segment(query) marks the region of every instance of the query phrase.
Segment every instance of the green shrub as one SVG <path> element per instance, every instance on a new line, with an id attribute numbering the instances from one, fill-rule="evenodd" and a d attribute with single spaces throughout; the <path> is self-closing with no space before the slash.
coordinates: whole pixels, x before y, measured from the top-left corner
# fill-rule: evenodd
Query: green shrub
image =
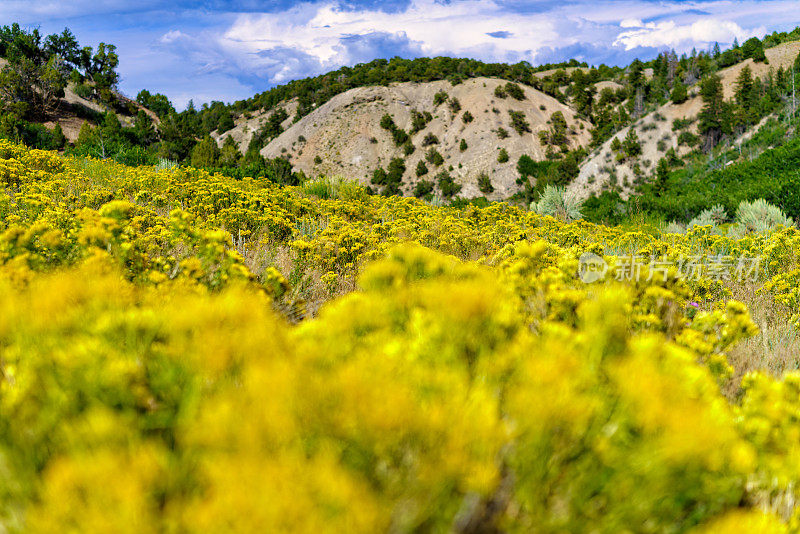
<path id="1" fill-rule="evenodd" d="M 678 118 L 673 121 L 672 128 L 673 131 L 677 131 L 682 130 L 687 128 L 694 122 L 693 118 Z"/>
<path id="2" fill-rule="evenodd" d="M 88 99 L 92 96 L 93 92 L 92 87 L 87 84 L 83 83 L 75 86 L 74 92 L 78 96 L 84 99 Z"/>
<path id="3" fill-rule="evenodd" d="M 392 131 L 392 135 L 395 145 L 400 146 L 404 144 L 408 141 L 408 134 L 402 129 L 398 128 Z"/>
<path id="4" fill-rule="evenodd" d="M 440 153 L 436 149 L 432 147 L 426 154 L 426 161 L 431 164 L 437 167 L 442 165 L 444 163 L 444 159 Z"/>
<path id="5" fill-rule="evenodd" d="M 432 133 L 428 133 L 423 139 L 422 144 L 422 146 L 428 146 L 439 143 L 439 139 L 436 135 Z"/>
<path id="6" fill-rule="evenodd" d="M 488 195 L 494 191 L 494 188 L 490 178 L 489 177 L 486 172 L 482 172 L 478 177 L 477 181 L 479 190 L 483 193 Z"/>
<path id="7" fill-rule="evenodd" d="M 447 171 L 441 171 L 436 177 L 437 184 L 444 198 L 450 199 L 461 191 L 462 187 L 461 185 L 456 183 Z"/>
<path id="8" fill-rule="evenodd" d="M 671 101 L 675 104 L 681 104 L 685 102 L 688 98 L 688 93 L 687 89 L 685 85 L 679 81 L 676 81 L 671 93 Z"/>
<path id="9" fill-rule="evenodd" d="M 421 113 L 415 109 L 412 109 L 411 114 L 412 124 L 410 134 L 413 135 L 418 132 L 422 130 L 426 127 L 428 122 L 431 120 L 430 113 Z"/>
<path id="10" fill-rule="evenodd" d="M 415 197 L 420 198 L 431 198 L 434 187 L 433 181 L 425 180 L 420 180 L 415 186 L 413 193 Z"/>
<path id="11" fill-rule="evenodd" d="M 380 122 L 380 126 L 384 129 L 390 131 L 390 132 L 396 130 L 396 125 L 391 115 L 387 113 L 382 116 Z"/>
<path id="12" fill-rule="evenodd" d="M 508 81 L 505 85 L 505 93 L 517 100 L 523 100 L 526 98 L 525 94 L 523 90 L 520 86 L 516 84 Z"/>
<path id="13" fill-rule="evenodd" d="M 684 131 L 679 134 L 678 139 L 678 143 L 692 147 L 697 147 L 700 143 L 700 138 L 694 134 L 688 131 Z"/>
<path id="14" fill-rule="evenodd" d="M 523 133 L 531 131 L 530 126 L 525 117 L 524 113 L 516 111 L 509 110 L 509 114 L 511 118 L 512 122 L 512 127 L 519 135 L 523 135 Z"/>

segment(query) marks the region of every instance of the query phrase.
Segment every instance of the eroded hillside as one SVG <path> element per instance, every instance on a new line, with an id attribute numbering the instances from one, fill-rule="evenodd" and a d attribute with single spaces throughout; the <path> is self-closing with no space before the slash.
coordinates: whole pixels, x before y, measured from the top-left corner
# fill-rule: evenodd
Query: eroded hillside
<path id="1" fill-rule="evenodd" d="M 211 136 L 221 148 L 227 136 L 233 138 L 240 152 L 246 152 L 255 134 L 262 128 L 273 115 L 282 111 L 286 113 L 286 117 L 280 124 L 281 128 L 286 129 L 292 125 L 295 114 L 297 110 L 297 100 L 293 99 L 279 105 L 272 109 L 252 114 L 242 115 L 235 120 L 235 126 L 231 129 L 220 133 L 218 130 L 211 132 Z"/>
<path id="2" fill-rule="evenodd" d="M 288 156 L 297 168 L 310 176 L 342 174 L 369 183 L 374 169 L 388 165 L 392 158 L 398 157 L 404 160 L 403 193 L 410 194 L 418 180 L 431 178 L 442 170 L 448 170 L 456 182 L 462 185 L 460 196 L 469 198 L 484 195 L 478 190 L 477 177 L 486 172 L 495 190 L 488 198 L 505 199 L 517 190 L 516 162 L 524 153 L 536 160 L 544 160 L 547 148 L 540 139 L 539 132 L 549 130 L 551 116 L 559 111 L 567 123 L 567 146 L 572 149 L 589 144 L 589 123 L 578 118 L 571 108 L 530 87 L 520 86 L 522 99 L 497 96 L 496 89 L 506 87 L 507 81 L 490 78 L 475 78 L 454 86 L 446 81 L 423 83 L 403 83 L 384 86 L 355 88 L 335 97 L 294 124 L 264 148 L 261 153 L 268 158 Z M 409 133 L 413 131 L 414 112 L 431 115 L 423 128 L 409 136 L 414 152 L 406 154 L 407 148 L 396 143 L 391 133 L 380 125 L 382 117 L 389 113 L 397 127 Z M 441 154 L 443 162 L 440 166 L 427 160 L 432 149 Z M 521 113 L 525 121 L 519 121 L 515 130 L 512 112 Z M 418 177 L 417 168 L 422 160 L 428 172 Z M 443 91 L 448 98 L 437 105 L 434 100 Z M 508 160 L 500 163 L 499 158 L 502 148 L 507 152 Z"/>

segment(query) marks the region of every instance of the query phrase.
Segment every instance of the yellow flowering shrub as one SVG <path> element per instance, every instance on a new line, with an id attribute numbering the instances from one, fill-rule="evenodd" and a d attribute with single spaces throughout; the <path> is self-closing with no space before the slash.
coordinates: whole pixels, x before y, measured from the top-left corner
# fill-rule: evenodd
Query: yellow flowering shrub
<path id="1" fill-rule="evenodd" d="M 434 208 L 414 199 L 354 195 L 350 200 L 321 200 L 256 179 L 238 181 L 189 168 L 157 170 L 61 156 L 0 142 L 0 528 L 14 532 L 797 532 L 800 473 L 800 379 L 793 372 L 780 379 L 757 371 L 744 378 L 739 397 L 732 400 L 721 393 L 732 373 L 727 352 L 758 331 L 745 305 L 730 298 L 731 280 L 687 276 L 672 264 L 657 276 L 614 276 L 630 257 L 640 258 L 643 272 L 657 259 L 675 264 L 741 256 L 763 257 L 761 288 L 796 313 L 797 232 L 792 229 L 734 240 L 697 227 L 684 235 L 628 231 L 581 222 L 566 224 L 506 205 Z M 587 282 L 580 271 L 586 253 L 610 269 L 606 277 Z"/>

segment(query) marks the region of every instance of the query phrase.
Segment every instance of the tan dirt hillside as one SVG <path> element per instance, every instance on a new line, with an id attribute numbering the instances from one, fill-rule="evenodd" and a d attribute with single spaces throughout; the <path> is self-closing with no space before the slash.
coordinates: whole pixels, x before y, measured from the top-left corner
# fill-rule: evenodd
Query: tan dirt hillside
<path id="1" fill-rule="evenodd" d="M 633 125 L 641 143 L 643 153 L 636 160 L 616 163 L 615 154 L 610 147 L 614 137 L 624 140 L 630 128 L 624 128 L 600 147 L 591 153 L 581 166 L 579 175 L 567 188 L 578 197 L 584 198 L 594 193 L 598 193 L 616 178 L 616 182 L 622 189 L 621 196 L 626 199 L 635 182 L 643 176 L 653 175 L 656 163 L 673 146 L 680 156 L 687 153 L 691 150 L 685 145 L 678 146 L 678 133 L 672 130 L 673 122 L 677 119 L 696 119 L 703 105 L 697 86 L 690 88 L 690 98 L 682 104 L 676 105 L 670 102 L 643 117 Z M 750 66 L 754 77 L 763 77 L 781 68 L 789 69 L 800 51 L 800 42 L 789 42 L 764 50 L 769 63 L 755 63 L 750 59 L 717 72 L 722 81 L 725 98 L 730 99 L 734 95 L 737 77 L 745 66 Z M 697 126 L 696 120 L 687 130 L 697 135 Z M 634 167 L 638 163 L 640 170 L 639 177 L 634 172 Z"/>
<path id="2" fill-rule="evenodd" d="M 54 128 L 57 121 L 61 126 L 64 134 L 68 141 L 74 143 L 77 139 L 81 128 L 85 120 L 86 110 L 99 113 L 103 113 L 108 110 L 107 106 L 96 101 L 85 99 L 76 94 L 74 84 L 70 83 L 65 89 L 65 94 L 54 116 L 42 124 L 49 129 Z M 118 99 L 124 111 L 115 110 L 122 127 L 133 127 L 138 110 L 143 110 L 153 122 L 156 127 L 161 123 L 157 115 L 134 100 L 125 96 L 113 90 L 114 96 Z"/>
<path id="3" fill-rule="evenodd" d="M 369 184 L 372 173 L 379 165 L 385 169 L 392 157 L 403 157 L 407 168 L 403 178 L 405 194 L 410 194 L 418 180 L 415 169 L 431 146 L 440 152 L 446 162 L 438 169 L 426 162 L 429 172 L 420 179 L 432 180 L 442 169 L 450 169 L 451 176 L 463 187 L 459 196 L 466 198 L 482 196 L 477 186 L 477 177 L 485 171 L 496 189 L 488 198 L 497 199 L 507 198 L 518 190 L 516 164 L 521 155 L 526 154 L 536 160 L 545 160 L 545 148 L 540 144 L 538 131 L 550 129 L 548 121 L 552 113 L 561 110 L 568 123 L 570 148 L 587 145 L 590 140 L 589 124 L 577 118 L 571 108 L 530 87 L 524 87 L 526 99 L 521 101 L 508 97 L 501 99 L 494 95 L 495 88 L 506 83 L 503 79 L 475 78 L 454 86 L 446 81 L 394 84 L 388 87 L 365 87 L 352 89 L 335 97 L 293 125 L 261 151 L 265 157 L 289 157 L 295 167 L 310 176 L 339 174 Z M 386 113 L 390 114 L 399 128 L 409 131 L 411 127 L 411 113 L 414 109 L 432 114 L 433 120 L 410 138 L 416 151 L 405 157 L 401 147 L 395 146 L 391 134 L 380 126 L 381 117 Z M 509 110 L 523 112 L 531 131 L 520 135 L 512 128 Z M 434 94 L 444 90 L 451 99 L 457 98 L 462 109 L 455 115 L 447 103 L 434 107 Z M 438 138 L 438 144 L 422 147 L 423 140 L 430 133 Z M 509 160 L 502 164 L 497 162 L 501 147 L 509 153 Z M 509 132 L 509 137 L 501 140 L 497 133 L 500 126 Z M 464 123 L 462 116 L 468 110 L 475 119 L 469 123 Z M 458 148 L 463 138 L 469 147 L 463 152 Z"/>
<path id="4" fill-rule="evenodd" d="M 781 66 L 785 69 L 790 68 L 800 52 L 800 41 L 792 41 L 771 48 L 765 49 L 765 54 L 769 63 L 756 63 L 751 59 L 742 62 L 723 70 L 719 73 L 722 78 L 724 93 L 726 99 L 733 97 L 735 90 L 735 82 L 741 71 L 745 66 L 749 66 L 753 73 L 754 77 L 764 77 L 771 71 L 776 72 Z"/>
<path id="5" fill-rule="evenodd" d="M 609 80 L 600 81 L 595 84 L 595 88 L 597 92 L 596 98 L 599 98 L 600 93 L 606 88 L 610 89 L 615 92 L 620 89 L 622 89 L 625 87 L 623 85 L 615 81 Z"/>
<path id="6" fill-rule="evenodd" d="M 287 129 L 292 125 L 297 109 L 297 100 L 293 99 L 285 103 L 278 105 L 275 109 L 259 112 L 248 117 L 240 116 L 235 119 L 235 127 L 221 134 L 215 131 L 210 134 L 221 148 L 226 138 L 232 136 L 237 145 L 241 153 L 245 153 L 256 131 L 260 129 L 271 115 L 278 109 L 285 109 L 289 117 L 282 124 L 282 128 Z"/>

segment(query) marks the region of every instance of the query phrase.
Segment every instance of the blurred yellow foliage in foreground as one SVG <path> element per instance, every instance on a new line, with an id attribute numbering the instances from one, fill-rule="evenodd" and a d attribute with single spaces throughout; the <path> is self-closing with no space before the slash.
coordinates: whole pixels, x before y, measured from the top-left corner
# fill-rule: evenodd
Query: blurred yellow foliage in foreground
<path id="1" fill-rule="evenodd" d="M 590 251 L 614 265 L 625 254 L 665 256 L 762 255 L 768 291 L 792 311 L 797 309 L 798 232 L 793 229 L 734 240 L 698 228 L 685 235 L 656 235 L 582 223 L 564 224 L 498 203 L 486 208 L 435 208 L 412 199 L 371 197 L 323 201 L 255 180 L 236 181 L 191 169 L 156 171 L 29 150 L 0 141 L 0 524 L 9 531 L 54 532 L 687 532 L 797 532 L 800 517 L 793 512 L 800 479 L 800 375 L 749 374 L 734 401 L 720 393 L 733 372 L 725 357 L 728 350 L 757 331 L 745 306 L 731 299 L 726 281 L 682 278 L 673 270 L 663 279 L 583 283 L 578 276 L 579 257 Z"/>

